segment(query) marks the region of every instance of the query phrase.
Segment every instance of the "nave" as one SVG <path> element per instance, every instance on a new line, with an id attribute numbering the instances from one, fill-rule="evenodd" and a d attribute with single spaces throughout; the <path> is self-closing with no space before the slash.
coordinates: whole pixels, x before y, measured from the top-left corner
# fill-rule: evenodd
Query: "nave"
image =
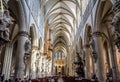
<path id="1" fill-rule="evenodd" d="M 12 82 L 19 82 L 31 79 L 32 80 L 41 80 L 44 82 L 48 82 L 51 80 L 55 81 L 59 80 L 66 82 L 92 82 L 90 81 L 97 82 L 120 82 L 120 23 L 120 0 L 0 0 L 0 77 L 0 81 L 4 82 L 4 81 L 8 82 L 12 79 Z M 32 81 L 27 81 L 30 82 Z"/>

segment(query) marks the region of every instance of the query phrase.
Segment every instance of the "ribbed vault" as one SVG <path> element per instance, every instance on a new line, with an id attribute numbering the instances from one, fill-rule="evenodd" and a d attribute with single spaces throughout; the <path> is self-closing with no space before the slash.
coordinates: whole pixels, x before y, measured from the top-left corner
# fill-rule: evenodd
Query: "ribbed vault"
<path id="1" fill-rule="evenodd" d="M 79 14 L 80 17 L 81 7 L 80 2 L 81 0 L 80 1 L 76 0 L 44 0 L 43 4 L 42 4 L 44 8 L 45 20 L 48 24 L 49 25 L 49 29 L 51 29 L 52 30 L 53 38 L 52 37 L 53 41 L 54 47 L 58 47 L 56 48 L 59 50 L 58 48 L 65 47 L 66 45 L 66 48 L 71 44 L 74 38 L 75 31 L 77 27 L 77 21 L 76 23 Z M 58 44 L 62 44 L 64 45 L 60 45 L 58 46 L 62 46 L 61 47 L 55 46 Z"/>

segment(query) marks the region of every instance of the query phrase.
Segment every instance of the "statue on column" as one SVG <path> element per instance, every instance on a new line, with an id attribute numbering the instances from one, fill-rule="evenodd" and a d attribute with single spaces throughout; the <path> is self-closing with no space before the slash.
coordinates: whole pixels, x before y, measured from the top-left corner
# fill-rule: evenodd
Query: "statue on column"
<path id="1" fill-rule="evenodd" d="M 26 55 L 30 55 L 31 53 L 31 41 L 30 40 L 26 40 L 25 44 L 24 48 L 25 46 L 25 53 Z"/>
<path id="2" fill-rule="evenodd" d="M 29 57 L 30 59 L 31 49 L 31 41 L 30 40 L 26 40 L 24 47 L 25 49 L 24 48 L 25 52 L 24 57 L 24 62 L 26 63 L 28 59 Z"/>
<path id="3" fill-rule="evenodd" d="M 91 39 L 89 43 L 92 53 L 95 63 L 97 60 L 97 54 L 95 50 L 95 43 L 93 38 L 91 36 Z"/>
<path id="4" fill-rule="evenodd" d="M 3 16 L 1 11 L 0 14 L 0 37 L 3 41 L 7 42 L 11 40 L 9 40 L 9 36 L 10 30 L 9 32 L 9 27 L 12 23 L 10 17 L 9 12 L 10 11 L 6 10 L 5 9 L 4 14 Z"/>
<path id="5" fill-rule="evenodd" d="M 79 54 L 78 52 L 76 56 L 77 57 L 77 61 L 74 62 L 75 65 L 77 65 L 76 71 L 77 75 L 81 77 L 85 77 L 84 68 L 83 60 L 82 59 Z"/>
<path id="6" fill-rule="evenodd" d="M 10 41 L 9 38 L 9 32 L 10 34 L 9 28 L 12 23 L 10 17 L 8 9 L 7 11 L 6 9 L 2 15 L 2 11 L 0 9 L 0 55 L 3 47 L 4 47 L 5 43 L 9 42 Z"/>
<path id="7" fill-rule="evenodd" d="M 24 57 L 25 68 L 25 72 L 23 73 L 26 73 L 27 67 L 28 62 L 29 62 L 31 51 L 31 41 L 30 40 L 26 40 L 24 47 L 25 49 L 24 48 L 25 52 Z"/>

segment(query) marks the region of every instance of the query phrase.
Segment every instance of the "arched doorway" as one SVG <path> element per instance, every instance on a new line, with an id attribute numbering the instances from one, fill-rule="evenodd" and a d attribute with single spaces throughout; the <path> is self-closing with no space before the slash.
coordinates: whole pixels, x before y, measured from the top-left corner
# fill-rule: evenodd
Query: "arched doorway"
<path id="1" fill-rule="evenodd" d="M 93 49 L 91 49 L 91 41 L 93 41 L 92 33 L 92 29 L 91 26 L 87 25 L 86 27 L 85 34 L 85 44 L 84 42 L 85 46 L 84 48 L 85 52 L 85 74 L 86 78 L 90 79 L 91 78 L 94 73 L 95 75 L 95 60 L 96 60 L 93 53 Z"/>

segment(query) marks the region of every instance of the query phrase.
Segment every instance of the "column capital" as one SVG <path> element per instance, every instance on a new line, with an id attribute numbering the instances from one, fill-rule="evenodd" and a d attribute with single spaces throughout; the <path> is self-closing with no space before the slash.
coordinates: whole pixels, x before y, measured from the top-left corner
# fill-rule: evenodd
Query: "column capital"
<path id="1" fill-rule="evenodd" d="M 99 31 L 96 31 L 95 33 L 94 31 L 92 35 L 96 37 L 102 37 L 103 33 Z"/>
<path id="2" fill-rule="evenodd" d="M 19 31 L 18 34 L 18 36 L 22 36 L 29 37 L 30 36 L 28 32 L 26 31 Z"/>

